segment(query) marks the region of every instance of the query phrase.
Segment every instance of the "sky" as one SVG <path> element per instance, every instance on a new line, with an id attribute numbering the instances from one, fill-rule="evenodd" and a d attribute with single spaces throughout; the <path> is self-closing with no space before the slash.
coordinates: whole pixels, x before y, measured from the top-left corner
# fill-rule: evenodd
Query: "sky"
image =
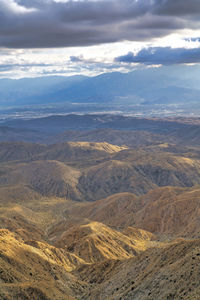
<path id="1" fill-rule="evenodd" d="M 140 68 L 171 66 L 200 63 L 200 0 L 0 0 L 0 78 L 15 78 L 57 75 L 69 76 L 79 74 L 93 76 L 106 72 L 120 71 L 125 72 Z"/>

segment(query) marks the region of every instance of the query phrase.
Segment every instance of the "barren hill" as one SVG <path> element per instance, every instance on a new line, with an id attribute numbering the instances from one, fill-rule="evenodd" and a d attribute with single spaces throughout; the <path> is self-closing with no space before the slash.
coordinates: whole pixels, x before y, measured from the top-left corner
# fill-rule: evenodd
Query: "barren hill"
<path id="1" fill-rule="evenodd" d="M 143 151 L 125 150 L 118 153 L 110 160 L 100 163 L 85 170 L 80 178 L 79 183 L 80 189 L 83 194 L 87 195 L 88 200 L 94 200 L 106 197 L 115 193 L 130 192 L 139 195 L 144 194 L 150 190 L 155 188 L 165 186 L 173 186 L 190 187 L 196 184 L 200 184 L 200 160 L 185 157 L 163 152 L 153 152 Z"/>
<path id="2" fill-rule="evenodd" d="M 134 299 L 139 300 L 170 299 L 181 300 L 179 299 L 195 300 L 199 300 L 200 288 L 198 280 L 200 257 L 200 239 L 195 240 L 178 240 L 162 247 L 152 248 L 148 249 L 135 258 L 127 260 L 118 265 L 111 262 L 106 264 L 104 263 L 91 267 L 77 270 L 76 275 L 82 280 L 93 283 L 90 290 L 81 296 L 80 299 L 95 299 L 130 300 Z M 101 278 L 100 282 L 97 280 Z"/>
<path id="3" fill-rule="evenodd" d="M 177 143 L 182 144 L 180 145 L 195 146 L 200 146 L 200 138 L 199 140 L 200 132 L 200 128 L 199 124 L 197 125 L 195 125 L 189 126 L 183 129 L 179 129 L 171 133 L 170 132 L 170 137 L 176 139 Z"/>
<path id="4" fill-rule="evenodd" d="M 71 254 L 68 254 L 62 250 L 60 250 L 46 244 L 38 243 L 32 243 L 26 244 L 15 235 L 7 230 L 0 230 L 0 295 L 2 299 L 42 299 L 46 300 L 53 299 L 65 299 L 71 300 L 75 299 L 69 295 L 73 293 L 68 286 L 70 281 L 73 281 L 73 277 L 68 274 L 69 271 L 75 267 L 73 266 L 83 261 Z"/>
<path id="5" fill-rule="evenodd" d="M 71 208 L 66 209 L 65 214 L 72 216 L 79 216 L 79 219 L 83 218 L 87 218 L 89 220 L 93 220 L 104 223 L 104 224 L 109 225 L 113 228 L 123 228 L 130 225 L 133 225 L 133 215 L 143 206 L 140 198 L 133 194 L 129 193 L 118 193 L 120 194 L 115 194 L 107 198 L 103 199 L 90 203 L 82 203 L 82 205 L 77 204 Z"/>
<path id="6" fill-rule="evenodd" d="M 38 144 L 34 144 L 21 142 L 3 142 L 5 143 L 0 143 L 0 162 L 5 162 L 19 160 L 24 160 L 31 159 L 36 155 L 40 153 L 46 149 L 46 146 Z"/>
<path id="7" fill-rule="evenodd" d="M 50 195 L 65 197 L 70 197 L 74 199 L 79 199 L 79 193 L 77 189 L 78 180 L 80 176 L 80 172 L 60 162 L 56 161 L 34 161 L 36 162 L 14 164 L 9 166 L 2 167 L 2 176 L 0 176 L 0 185 L 4 186 L 21 184 L 28 185 L 37 192 L 47 196 L 52 196 Z"/>
<path id="8" fill-rule="evenodd" d="M 73 142 L 59 143 L 46 146 L 47 145 L 29 143 L 21 142 L 2 142 L 0 145 L 0 162 L 6 162 L 20 160 L 42 160 L 56 160 L 60 161 L 75 160 L 82 160 L 91 158 L 95 158 L 107 156 L 110 154 L 119 152 L 129 147 L 123 146 L 119 146 L 107 143 L 107 142 L 98 143 L 92 142 Z"/>
<path id="9" fill-rule="evenodd" d="M 75 161 L 84 162 L 84 160 L 88 161 L 89 160 L 103 158 L 109 158 L 111 154 L 114 154 L 119 152 L 128 148 L 129 147 L 123 146 L 118 146 L 114 145 L 104 142 L 105 143 L 83 142 L 67 142 L 65 143 L 57 144 L 48 146 L 46 151 L 37 156 L 36 159 L 49 160 L 56 160 L 64 162 Z"/>
<path id="10" fill-rule="evenodd" d="M 200 161 L 198 148 L 177 145 L 164 140 L 155 145 L 159 139 L 156 133 L 155 143 L 147 140 L 145 146 L 139 147 L 139 141 L 137 147 L 118 146 L 102 142 L 80 141 L 46 145 L 23 143 L 0 143 L 0 298 L 8 300 L 36 299 L 53 300 L 123 300 L 164 300 L 199 300 L 199 291 L 200 223 Z M 106 119 L 100 117 L 100 123 Z M 123 141 L 123 137 L 119 136 L 119 140 Z M 153 120 L 148 124 L 155 124 Z"/>
<path id="11" fill-rule="evenodd" d="M 131 147 L 135 147 L 153 145 L 161 143 L 162 141 L 166 141 L 166 136 L 164 139 L 161 134 L 157 134 L 150 132 L 146 131 L 128 130 L 127 131 L 123 130 L 117 130 L 106 128 L 108 129 L 101 129 L 82 131 L 67 131 L 57 135 L 52 139 L 57 143 L 71 141 L 78 142 L 76 141 L 99 142 L 105 142 L 116 145 L 126 145 Z M 170 139 L 173 140 L 173 138 Z"/>
<path id="12" fill-rule="evenodd" d="M 79 226 L 73 227 L 66 231 L 54 242 L 57 247 L 61 247 L 75 254 L 80 257 L 85 261 L 91 263 L 98 262 L 107 259 L 125 259 L 129 258 L 146 249 L 148 242 L 154 235 L 147 233 L 146 238 L 139 238 L 132 235 L 132 239 L 127 235 L 123 234 L 108 227 L 98 222 L 93 222 L 88 224 Z"/>
<path id="13" fill-rule="evenodd" d="M 80 218 L 102 222 L 116 228 L 123 228 L 127 226 L 135 226 L 156 234 L 160 237 L 168 237 L 168 238 L 176 236 L 187 237 L 200 237 L 200 224 L 199 220 L 200 208 L 200 191 L 199 187 L 188 188 L 170 187 L 163 187 L 152 190 L 143 196 L 137 197 L 135 195 L 126 193 L 116 194 L 107 198 L 99 200 L 93 203 L 86 203 L 79 206 L 77 205 L 71 209 L 65 211 L 67 213 L 76 216 Z"/>
<path id="14" fill-rule="evenodd" d="M 135 223 L 137 226 L 155 233 L 164 234 L 175 236 L 198 237 L 200 236 L 200 222 L 199 218 L 200 212 L 200 187 L 188 188 L 165 187 L 150 192 L 141 198 L 142 200 L 147 203 L 144 208 L 137 212 L 135 219 Z"/>
<path id="15" fill-rule="evenodd" d="M 8 163 L 4 162 L 1 166 L 0 179 L 0 187 L 19 185 L 29 186 L 33 190 L 46 196 L 55 196 L 69 198 L 73 200 L 86 201 L 95 201 L 109 196 L 113 194 L 128 192 L 140 195 L 147 193 L 149 190 L 164 186 L 170 186 L 191 187 L 200 183 L 200 161 L 198 157 L 189 157 L 183 153 L 179 154 L 162 151 L 154 149 L 147 150 L 141 149 L 135 150 L 104 143 L 88 143 L 84 142 L 74 143 L 73 142 L 46 146 L 36 145 L 36 148 L 29 144 L 17 145 L 16 152 L 19 150 L 19 157 L 27 158 L 16 161 L 10 161 L 10 159 L 16 159 L 15 149 L 15 145 L 8 144 L 8 151 L 11 147 L 13 152 L 9 154 L 2 150 L 2 159 L 5 160 L 7 156 Z M 33 155 L 31 151 L 24 154 L 24 148 L 28 147 L 39 154 Z"/>

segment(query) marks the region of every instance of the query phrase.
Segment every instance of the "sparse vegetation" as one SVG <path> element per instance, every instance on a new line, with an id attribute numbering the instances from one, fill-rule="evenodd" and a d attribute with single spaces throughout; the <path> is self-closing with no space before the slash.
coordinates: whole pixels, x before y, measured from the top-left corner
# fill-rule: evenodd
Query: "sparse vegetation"
<path id="1" fill-rule="evenodd" d="M 118 135 L 119 131 L 109 133 L 110 140 L 119 138 L 117 145 L 93 141 L 91 134 L 88 142 L 76 141 L 45 145 L 20 142 L 0 142 L 0 298 L 10 300 L 17 299 L 72 300 L 77 299 L 133 300 L 176 299 L 199 300 L 200 289 L 198 284 L 200 251 L 199 208 L 200 210 L 200 162 L 198 146 L 191 148 L 186 145 L 169 143 L 169 134 L 166 138 L 160 133 L 150 137 L 151 141 L 138 143 L 136 149 L 123 139 Z M 141 132 L 142 139 L 145 132 Z"/>

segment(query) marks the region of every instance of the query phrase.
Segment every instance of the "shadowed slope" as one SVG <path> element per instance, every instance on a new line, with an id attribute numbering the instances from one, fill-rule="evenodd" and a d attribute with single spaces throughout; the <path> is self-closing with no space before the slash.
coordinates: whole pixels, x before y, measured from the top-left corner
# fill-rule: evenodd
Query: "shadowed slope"
<path id="1" fill-rule="evenodd" d="M 32 157 L 25 162 L 15 162 L 3 163 L 1 167 L 0 178 L 0 186 L 25 185 L 39 193 L 46 196 L 55 196 L 69 198 L 73 200 L 84 200 L 95 201 L 117 193 L 129 192 L 138 195 L 144 194 L 150 190 L 163 186 L 173 186 L 190 187 L 196 184 L 200 184 L 200 160 L 196 158 L 190 158 L 153 149 L 152 151 L 145 151 L 141 149 L 138 151 L 127 149 L 105 143 L 91 143 L 82 142 L 78 143 L 68 143 L 52 145 L 48 147 L 48 149 L 41 153 Z"/>
<path id="2" fill-rule="evenodd" d="M 133 194 L 127 193 L 116 194 L 104 199 L 99 200 L 93 203 L 83 203 L 79 206 L 78 204 L 71 208 L 66 209 L 65 213 L 69 215 L 79 217 L 80 220 L 86 218 L 89 220 L 99 221 L 112 227 L 122 229 L 128 226 L 135 226 L 159 235 L 165 237 L 175 236 L 198 237 L 200 236 L 200 222 L 199 218 L 200 212 L 200 188 L 198 187 L 187 188 L 173 187 L 164 187 L 155 189 L 142 196 L 138 197 Z"/>
<path id="3" fill-rule="evenodd" d="M 155 233 L 171 235 L 175 235 L 191 237 L 200 237 L 200 222 L 199 218 L 200 212 L 200 187 L 188 188 L 164 187 L 150 192 L 143 197 L 143 201 L 147 203 L 142 210 L 139 211 L 135 216 L 135 223 L 139 227 L 150 231 Z"/>
<path id="4" fill-rule="evenodd" d="M 200 160 L 175 155 L 168 153 L 143 151 L 126 150 L 120 152 L 113 156 L 111 160 L 99 164 L 91 167 L 85 170 L 79 180 L 79 186 L 82 193 L 88 196 L 88 200 L 95 200 L 103 198 L 116 193 L 130 192 L 139 195 L 144 194 L 150 190 L 160 186 L 173 186 L 190 187 L 196 184 L 200 184 Z"/>
<path id="5" fill-rule="evenodd" d="M 140 198 L 133 194 L 129 193 L 121 193 L 119 194 L 115 194 L 107 198 L 103 199 L 90 203 L 84 203 L 81 205 L 76 205 L 70 209 L 69 207 L 64 213 L 72 216 L 76 216 L 80 218 L 86 218 L 92 220 L 98 221 L 115 228 L 123 228 L 127 226 L 132 225 L 133 214 L 137 211 L 143 206 Z"/>
<path id="6" fill-rule="evenodd" d="M 33 157 L 46 150 L 46 146 L 38 144 L 34 144 L 21 142 L 3 142 L 5 143 L 0 143 L 0 162 L 4 162 L 20 160 L 29 160 L 33 158 Z"/>
<path id="7" fill-rule="evenodd" d="M 50 195 L 65 197 L 70 197 L 74 199 L 79 198 L 79 193 L 77 188 L 78 180 L 80 176 L 80 172 L 60 162 L 56 161 L 38 161 L 34 162 L 21 164 L 14 164 L 8 167 L 2 168 L 2 175 L 0 178 L 0 184 L 3 186 L 10 185 L 14 185 L 21 184 L 28 185 L 37 192 L 47 196 L 52 196 Z"/>
<path id="8" fill-rule="evenodd" d="M 0 162 L 5 162 L 21 160 L 21 161 L 44 160 L 56 160 L 61 161 L 86 160 L 93 159 L 101 157 L 108 157 L 112 154 L 116 153 L 123 150 L 128 149 L 126 146 L 120 146 L 114 145 L 104 142 L 100 143 L 88 142 L 68 142 L 55 144 L 46 146 L 47 145 L 36 144 L 21 142 L 2 142 L 0 145 Z"/>
<path id="9" fill-rule="evenodd" d="M 138 173 L 136 169 L 130 163 L 117 160 L 111 160 L 92 167 L 85 171 L 80 178 L 79 183 L 80 189 L 83 194 L 87 195 L 87 199 L 92 201 L 100 199 L 111 195 L 117 193 L 129 192 L 137 194 L 142 194 L 148 191 L 148 190 L 156 187 L 156 185 L 142 175 Z"/>
<path id="10" fill-rule="evenodd" d="M 41 197 L 41 195 L 35 191 L 29 186 L 28 186 L 21 184 L 17 184 L 19 185 L 5 186 L 1 186 L 0 189 L 0 203 L 3 204 L 20 203 L 25 203 L 36 200 L 36 201 L 40 199 Z"/>
<path id="11" fill-rule="evenodd" d="M 104 282 L 96 282 L 91 291 L 80 296 L 80 299 L 91 300 L 95 299 L 116 300 L 130 300 L 134 299 L 139 300 L 154 300 L 173 299 L 178 300 L 182 299 L 195 300 L 199 300 L 200 288 L 197 278 L 199 277 L 200 253 L 200 239 L 191 241 L 180 240 L 159 248 L 153 248 L 149 249 L 136 258 L 129 259 L 118 265 L 116 263 L 113 270 L 111 263 L 96 266 L 96 270 L 91 268 L 86 271 L 86 269 L 79 269 L 79 273 L 77 272 L 82 280 L 90 281 L 93 277 L 98 280 L 98 273 L 104 273 L 105 277 Z"/>

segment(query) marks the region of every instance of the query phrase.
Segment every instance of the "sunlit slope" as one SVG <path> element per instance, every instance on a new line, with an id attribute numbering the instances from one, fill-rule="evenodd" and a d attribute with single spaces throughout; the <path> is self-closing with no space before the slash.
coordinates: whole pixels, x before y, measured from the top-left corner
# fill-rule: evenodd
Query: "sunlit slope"
<path id="1" fill-rule="evenodd" d="M 141 252 L 145 251 L 148 247 L 152 247 L 151 240 L 153 236 L 151 233 L 133 228 L 129 228 L 123 233 L 118 232 L 109 228 L 102 224 L 94 222 L 83 226 L 75 227 L 63 234 L 62 238 L 56 243 L 60 247 L 55 247 L 44 242 L 33 240 L 28 240 L 24 241 L 22 237 L 5 229 L 0 229 L 0 297 L 8 299 L 27 299 L 31 298 L 42 299 L 75 299 L 68 296 L 74 294 L 76 299 L 81 299 L 84 292 L 89 290 L 90 287 L 87 281 L 77 278 L 76 271 L 80 268 L 88 268 L 91 263 L 91 268 L 95 268 L 95 264 L 105 262 L 107 266 L 115 260 L 114 267 L 118 264 L 120 260 L 124 261 L 138 255 Z"/>
<path id="2" fill-rule="evenodd" d="M 79 141 L 96 142 L 100 143 L 105 142 L 116 145 L 126 145 L 132 147 L 145 146 L 158 144 L 167 139 L 161 135 L 146 131 L 138 130 L 140 131 L 134 130 L 117 130 L 106 128 L 108 129 L 100 129 L 85 131 L 82 130 L 78 131 L 77 130 L 69 131 L 64 132 L 54 137 L 53 140 L 57 143 L 64 141 L 75 141 L 73 142 Z"/>
<path id="3" fill-rule="evenodd" d="M 138 254 L 140 251 L 144 251 L 148 246 L 148 242 L 153 236 L 150 232 L 145 235 L 139 235 L 133 234 L 131 237 L 120 232 L 112 229 L 99 222 L 93 222 L 85 225 L 77 226 L 73 227 L 63 233 L 57 241 L 54 241 L 54 243 L 57 247 L 61 247 L 75 254 L 85 260 L 86 262 L 91 263 L 98 262 L 107 259 L 126 259 Z"/>
<path id="4" fill-rule="evenodd" d="M 127 149 L 127 147 L 114 145 L 104 142 L 100 143 L 90 142 L 65 142 L 67 143 L 62 143 L 48 146 L 48 150 L 42 154 L 41 153 L 41 158 L 46 159 L 64 161 L 73 160 L 77 160 L 90 159 L 102 157 L 108 157 L 110 153 L 111 154 Z"/>
<path id="5" fill-rule="evenodd" d="M 30 242 L 26 244 L 12 233 L 7 230 L 0 230 L 0 297 L 7 299 L 67 299 L 75 299 L 69 296 L 72 293 L 68 287 L 70 282 L 74 280 L 72 276 L 68 275 L 70 271 L 83 262 L 83 261 L 74 255 L 58 249 L 46 244 L 35 242 Z"/>

